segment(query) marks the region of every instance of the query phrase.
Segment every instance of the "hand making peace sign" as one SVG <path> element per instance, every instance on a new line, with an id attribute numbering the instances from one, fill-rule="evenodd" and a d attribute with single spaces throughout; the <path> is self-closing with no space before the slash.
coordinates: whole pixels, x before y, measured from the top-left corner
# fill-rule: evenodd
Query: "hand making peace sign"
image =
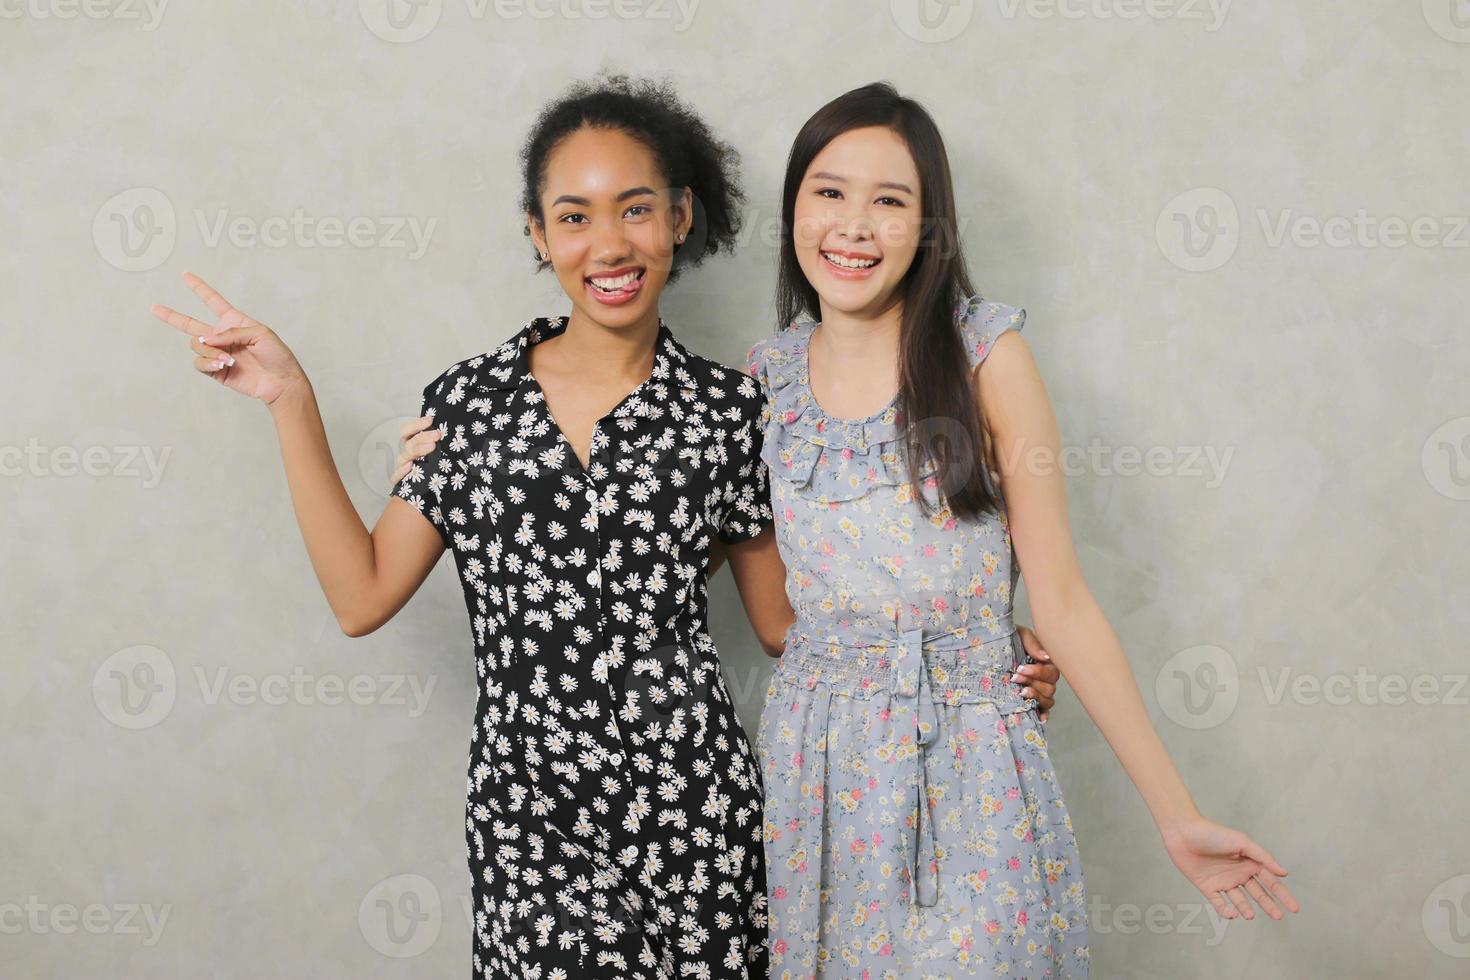
<path id="1" fill-rule="evenodd" d="M 196 370 L 212 376 L 228 388 L 271 405 L 286 391 L 306 381 L 305 373 L 292 352 L 273 330 L 234 307 L 203 280 L 189 272 L 183 272 L 183 279 L 219 319 L 214 327 L 160 304 L 154 304 L 149 310 L 158 318 L 191 336 L 190 346 L 198 356 L 193 360 Z"/>

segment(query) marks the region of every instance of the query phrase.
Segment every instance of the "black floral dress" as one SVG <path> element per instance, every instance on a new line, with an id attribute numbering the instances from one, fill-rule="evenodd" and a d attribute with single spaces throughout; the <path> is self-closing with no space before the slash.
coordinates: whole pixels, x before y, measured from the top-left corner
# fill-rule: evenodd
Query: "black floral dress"
<path id="1" fill-rule="evenodd" d="M 529 367 L 529 347 L 566 329 L 566 317 L 535 319 L 496 349 L 450 366 L 424 388 L 423 414 L 432 414 L 444 435 L 394 489 L 433 523 L 454 557 L 471 620 L 479 688 L 467 779 L 466 835 L 477 936 L 474 978 L 765 978 L 769 971 L 759 765 L 730 700 L 707 626 L 706 566 L 713 537 L 730 544 L 756 536 L 772 522 L 766 471 L 760 460 L 762 393 L 749 375 L 686 351 L 661 320 L 652 375 L 598 422 L 585 469 L 557 427 Z"/>

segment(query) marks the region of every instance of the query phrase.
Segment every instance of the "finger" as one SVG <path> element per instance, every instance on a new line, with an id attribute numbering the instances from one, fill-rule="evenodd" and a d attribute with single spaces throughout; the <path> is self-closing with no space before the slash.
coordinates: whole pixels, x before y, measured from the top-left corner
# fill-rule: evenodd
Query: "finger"
<path id="1" fill-rule="evenodd" d="M 194 362 L 195 369 L 202 373 L 210 374 L 222 380 L 229 369 L 229 365 L 221 358 L 217 356 L 211 357 L 195 357 Z"/>
<path id="2" fill-rule="evenodd" d="M 1061 673 L 1054 663 L 1040 663 L 1028 665 L 1031 669 L 1027 673 L 1035 679 L 1055 686 L 1061 680 Z"/>
<path id="3" fill-rule="evenodd" d="M 190 345 L 191 349 L 202 358 L 206 360 L 223 359 L 227 366 L 234 366 L 235 358 L 227 352 L 219 350 L 204 342 L 203 337 L 191 337 Z"/>
<path id="4" fill-rule="evenodd" d="M 209 309 L 217 315 L 222 316 L 234 309 L 224 297 L 193 273 L 185 271 L 183 275 L 184 282 L 196 293 Z"/>
<path id="5" fill-rule="evenodd" d="M 1220 892 L 1206 893 L 1206 896 L 1222 919 L 1233 919 L 1237 917 L 1239 913 L 1228 903 L 1223 899 L 1223 893 Z"/>
<path id="6" fill-rule="evenodd" d="M 1287 886 L 1268 870 L 1261 868 L 1257 873 L 1255 877 L 1273 897 L 1293 913 L 1297 913 L 1301 907 Z"/>
<path id="7" fill-rule="evenodd" d="M 1284 917 L 1280 909 L 1264 890 L 1254 877 L 1246 881 L 1243 886 L 1247 892 L 1268 915 L 1271 919 L 1278 920 Z"/>
<path id="8" fill-rule="evenodd" d="M 153 304 L 149 309 L 157 318 L 192 336 L 206 335 L 214 332 L 216 328 L 204 323 L 161 304 Z"/>
<path id="9" fill-rule="evenodd" d="M 1278 876 L 1286 876 L 1287 872 L 1266 849 L 1251 839 L 1247 837 L 1241 848 L 1243 854 L 1267 868 Z"/>
<path id="10" fill-rule="evenodd" d="M 1029 627 L 1019 625 L 1018 632 L 1022 640 L 1023 648 L 1032 659 L 1050 661 L 1050 657 L 1043 648 L 1039 639 Z"/>
<path id="11" fill-rule="evenodd" d="M 1043 700 L 1049 704 L 1054 703 L 1056 687 L 1040 681 L 1032 680 L 1026 688 L 1034 693 L 1029 696 Z"/>
<path id="12" fill-rule="evenodd" d="M 1046 722 L 1049 714 L 1049 709 L 1039 711 L 1039 720 L 1042 724 Z"/>
<path id="13" fill-rule="evenodd" d="M 262 334 L 265 328 L 259 325 L 235 326 L 204 335 L 200 339 L 207 344 L 218 349 L 225 350 L 247 347 Z"/>
<path id="14" fill-rule="evenodd" d="M 1253 920 L 1255 916 L 1254 910 L 1239 887 L 1235 887 L 1228 890 L 1227 894 L 1229 898 L 1242 915 L 1248 920 Z"/>
<path id="15" fill-rule="evenodd" d="M 432 417 L 425 415 L 403 424 L 400 428 L 400 434 L 401 438 L 406 439 L 418 432 L 422 431 L 432 423 Z"/>
<path id="16" fill-rule="evenodd" d="M 425 456 L 435 449 L 442 436 L 442 432 L 436 427 L 409 439 L 408 447 L 415 458 Z"/>

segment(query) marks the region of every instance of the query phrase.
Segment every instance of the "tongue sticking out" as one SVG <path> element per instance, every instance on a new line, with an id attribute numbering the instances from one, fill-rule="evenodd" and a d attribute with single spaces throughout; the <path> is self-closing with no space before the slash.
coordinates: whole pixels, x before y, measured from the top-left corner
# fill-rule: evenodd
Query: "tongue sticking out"
<path id="1" fill-rule="evenodd" d="M 641 285 L 642 274 L 640 273 L 621 286 L 609 288 L 604 283 L 617 280 L 599 280 L 594 278 L 590 280 L 594 288 L 607 295 L 611 296 L 624 295 L 638 290 Z"/>

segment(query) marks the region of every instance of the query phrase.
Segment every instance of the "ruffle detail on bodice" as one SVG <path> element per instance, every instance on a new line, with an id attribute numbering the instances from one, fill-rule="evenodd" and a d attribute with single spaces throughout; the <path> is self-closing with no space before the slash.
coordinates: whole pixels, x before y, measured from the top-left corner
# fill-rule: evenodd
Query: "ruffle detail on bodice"
<path id="1" fill-rule="evenodd" d="M 815 324 L 805 320 L 756 345 L 752 352 L 752 372 L 766 386 L 770 411 L 776 424 L 767 427 L 761 455 L 772 475 L 802 488 L 821 503 L 855 499 L 869 493 L 875 486 L 902 483 L 907 479 L 902 441 L 905 435 L 902 413 L 894 403 L 864 419 L 849 420 L 828 416 L 813 398 L 807 374 L 806 342 Z"/>
<path id="2" fill-rule="evenodd" d="M 908 481 L 904 442 L 906 433 L 902 413 L 895 404 L 863 419 L 850 420 L 828 416 L 813 398 L 808 373 L 807 343 L 816 323 L 800 320 L 773 337 L 764 338 L 750 349 L 747 370 L 764 386 L 775 425 L 766 425 L 761 457 L 773 475 L 791 483 L 822 503 L 852 500 L 863 496 L 879 485 L 900 485 Z M 1007 329 L 1021 330 L 1026 310 L 973 295 L 956 305 L 956 324 L 971 369 L 986 358 L 995 339 Z M 919 476 L 932 475 L 936 465 L 928 459 Z"/>

